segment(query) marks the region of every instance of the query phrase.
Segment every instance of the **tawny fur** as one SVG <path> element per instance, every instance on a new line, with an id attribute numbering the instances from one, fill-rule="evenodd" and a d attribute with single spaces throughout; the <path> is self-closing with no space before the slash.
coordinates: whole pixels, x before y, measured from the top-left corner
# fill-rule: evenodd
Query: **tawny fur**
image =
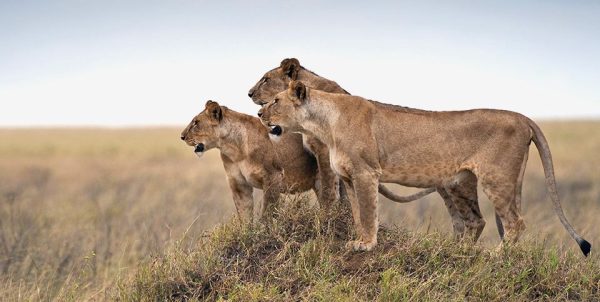
<path id="1" fill-rule="evenodd" d="M 256 104 L 261 105 L 272 99 L 278 93 L 287 89 L 290 81 L 295 80 L 303 82 L 307 86 L 312 88 L 334 93 L 350 94 L 335 82 L 322 77 L 302 67 L 296 58 L 289 58 L 283 60 L 278 67 L 266 72 L 260 80 L 250 89 L 248 94 Z M 291 134 L 297 136 L 297 140 L 302 139 L 305 146 L 314 155 L 317 160 L 318 170 L 318 178 L 321 185 L 318 193 L 318 197 L 322 204 L 330 204 L 336 199 L 337 195 L 338 180 L 336 175 L 331 167 L 329 152 L 327 146 L 313 136 L 309 135 Z M 406 197 L 397 195 L 381 184 L 378 191 L 390 200 L 401 203 L 411 202 L 430 193 L 435 191 L 435 189 L 427 189 Z"/>
<path id="2" fill-rule="evenodd" d="M 413 187 L 437 187 L 449 207 L 454 209 L 464 223 L 455 226 L 475 240 L 479 237 L 485 225 L 477 200 L 477 187 L 478 181 L 494 206 L 496 212 L 504 227 L 507 242 L 517 242 L 525 227 L 520 212 L 521 187 L 530 143 L 534 141 L 540 152 L 549 190 L 558 216 L 571 235 L 580 245 L 586 255 L 589 251 L 589 243 L 581 238 L 569 224 L 560 208 L 548 145 L 540 129 L 532 120 L 515 112 L 485 109 L 447 112 L 432 112 L 373 102 L 357 96 L 329 93 L 305 87 L 301 82 L 293 81 L 289 85 L 289 89 L 280 93 L 262 109 L 263 124 L 281 126 L 285 132 L 299 132 L 316 138 L 327 145 L 333 169 L 340 175 L 354 194 L 351 198 L 358 240 L 348 243 L 353 250 L 370 250 L 376 245 L 378 224 L 377 201 L 377 190 L 379 182 L 390 182 Z"/>
<path id="3" fill-rule="evenodd" d="M 304 82 L 311 87 L 317 88 L 325 91 L 343 93 L 348 93 L 334 82 L 323 78 L 301 67 L 299 61 L 294 58 L 289 59 L 285 59 L 281 62 L 280 66 L 269 71 L 251 88 L 248 94 L 255 103 L 259 105 L 263 105 L 273 98 L 278 93 L 287 89 L 288 85 L 291 80 L 299 80 Z M 312 152 L 317 160 L 319 181 L 321 185 L 318 195 L 319 200 L 323 203 L 330 204 L 334 202 L 338 196 L 337 192 L 338 182 L 337 178 L 331 167 L 327 146 L 313 137 L 299 134 L 290 134 L 297 136 L 297 140 L 303 140 L 304 145 Z"/>
<path id="4" fill-rule="evenodd" d="M 196 146 L 203 143 L 205 152 L 213 148 L 219 149 L 238 215 L 242 221 L 251 221 L 254 207 L 253 196 L 253 188 L 262 189 L 264 194 L 262 217 L 276 206 L 281 193 L 293 194 L 312 190 L 317 194 L 318 188 L 316 160 L 312 154 L 305 150 L 301 139 L 296 134 L 284 134 L 275 143 L 269 139 L 267 130 L 261 123 L 259 119 L 227 108 L 213 101 L 208 101 L 204 110 L 194 117 L 181 134 L 181 138 L 190 146 Z M 385 192 L 386 196 L 390 196 L 394 202 L 410 202 L 430 193 L 427 189 L 415 194 L 407 196 L 399 196 L 391 192 Z"/>
<path id="5" fill-rule="evenodd" d="M 298 193 L 316 189 L 316 177 L 317 171 L 316 162 L 313 156 L 303 148 L 302 142 L 296 139 L 296 135 L 283 134 L 279 142 L 273 142 L 269 139 L 267 131 L 258 118 L 236 112 L 215 102 L 209 101 L 203 111 L 197 115 L 183 131 L 181 136 L 189 146 L 195 146 L 201 143 L 205 145 L 205 151 L 214 148 L 219 149 L 229 184 L 239 217 L 245 221 L 251 221 L 254 207 L 253 196 L 253 187 L 264 191 L 263 216 L 265 211 L 275 205 L 281 193 Z"/>

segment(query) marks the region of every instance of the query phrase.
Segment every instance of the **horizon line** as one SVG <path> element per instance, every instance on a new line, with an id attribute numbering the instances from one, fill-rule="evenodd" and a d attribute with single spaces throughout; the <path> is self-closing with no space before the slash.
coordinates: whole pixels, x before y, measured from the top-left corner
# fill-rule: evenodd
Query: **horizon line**
<path id="1" fill-rule="evenodd" d="M 0 124 L 0 130 L 6 130 L 45 129 L 126 129 L 137 128 L 141 129 L 164 128 L 174 128 L 185 127 L 188 123 L 174 124 L 169 123 L 147 124 L 95 124 L 92 123 L 88 124 L 45 124 L 23 125 Z M 546 117 L 536 118 L 530 118 L 537 122 L 600 122 L 600 116 L 591 116 L 589 117 L 556 117 L 550 118 Z"/>

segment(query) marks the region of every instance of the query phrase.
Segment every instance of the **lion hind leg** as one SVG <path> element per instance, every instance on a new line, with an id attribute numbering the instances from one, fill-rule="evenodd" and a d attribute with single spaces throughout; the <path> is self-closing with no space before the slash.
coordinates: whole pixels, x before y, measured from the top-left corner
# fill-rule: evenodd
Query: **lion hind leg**
<path id="1" fill-rule="evenodd" d="M 465 226 L 464 221 L 457 208 L 452 198 L 447 191 L 443 188 L 438 188 L 438 192 L 444 201 L 446 207 L 451 217 L 453 228 L 454 234 L 456 239 L 459 240 L 463 237 L 465 230 Z"/>
<path id="2" fill-rule="evenodd" d="M 515 202 L 518 210 L 521 211 L 522 191 L 522 185 L 525 171 L 528 159 L 529 152 L 525 152 L 524 155 L 523 161 L 521 165 L 521 166 L 517 180 L 515 194 Z"/>
<path id="3" fill-rule="evenodd" d="M 476 242 L 480 236 L 486 224 L 479 207 L 477 191 L 477 178 L 471 171 L 462 171 L 459 182 L 445 188 L 445 190 L 450 198 L 453 202 L 464 223 L 465 228 L 465 232 L 469 238 Z"/>
<path id="4" fill-rule="evenodd" d="M 519 212 L 521 211 L 522 197 L 522 185 L 523 181 L 529 153 L 525 151 L 524 157 L 519 173 L 517 180 L 515 191 L 515 200 L 516 206 Z M 496 213 L 495 217 L 496 219 L 496 223 L 501 240 L 505 239 L 504 238 L 504 228 L 500 216 Z"/>
<path id="5" fill-rule="evenodd" d="M 519 240 L 521 233 L 525 230 L 525 225 L 520 214 L 520 208 L 517 204 L 515 199 L 516 181 L 506 182 L 496 179 L 495 180 L 484 178 L 482 181 L 483 190 L 493 204 L 496 212 L 505 230 L 504 237 L 504 242 L 513 243 Z"/>

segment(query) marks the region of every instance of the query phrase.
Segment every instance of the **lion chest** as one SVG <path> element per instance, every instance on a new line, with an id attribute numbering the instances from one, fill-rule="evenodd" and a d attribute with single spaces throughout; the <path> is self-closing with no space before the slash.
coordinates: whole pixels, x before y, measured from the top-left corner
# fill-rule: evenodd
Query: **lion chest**
<path id="1" fill-rule="evenodd" d="M 345 153 L 339 150 L 333 148 L 329 150 L 330 164 L 332 169 L 336 174 L 345 178 L 350 178 L 349 170 L 351 164 L 350 157 Z"/>
<path id="2" fill-rule="evenodd" d="M 240 176 L 248 183 L 253 187 L 262 189 L 263 185 L 264 177 L 264 170 L 261 166 L 244 161 L 244 162 L 240 163 L 239 168 Z"/>

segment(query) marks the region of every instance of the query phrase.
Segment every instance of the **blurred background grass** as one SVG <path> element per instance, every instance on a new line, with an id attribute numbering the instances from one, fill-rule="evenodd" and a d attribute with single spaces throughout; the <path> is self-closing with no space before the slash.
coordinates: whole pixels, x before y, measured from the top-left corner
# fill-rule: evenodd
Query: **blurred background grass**
<path id="1" fill-rule="evenodd" d="M 233 216 L 234 207 L 217 150 L 209 152 L 201 159 L 197 159 L 192 150 L 179 140 L 179 129 L 168 128 L 97 129 L 93 128 L 0 129 L 0 296 L 8 300 L 91 299 L 101 300 L 108 287 L 120 278 L 125 278 L 139 262 L 164 251 L 166 246 L 181 239 L 184 233 L 191 244 L 207 230 Z M 597 244 L 600 231 L 593 225 L 600 213 L 600 121 L 555 121 L 540 123 L 552 149 L 560 196 L 567 216 L 577 230 L 593 244 Z M 568 236 L 553 211 L 547 192 L 537 150 L 532 147 L 524 183 L 523 214 L 527 227 L 526 236 L 544 238 L 548 247 L 557 247 L 562 251 L 577 251 L 577 246 Z M 411 230 L 451 232 L 451 224 L 440 196 L 432 195 L 411 204 L 398 205 L 381 198 L 381 221 L 385 224 L 396 224 Z M 499 243 L 492 208 L 485 195 L 480 192 L 480 205 L 488 223 L 484 231 L 481 244 L 493 246 Z M 408 193 L 416 190 L 390 184 L 396 192 Z"/>

